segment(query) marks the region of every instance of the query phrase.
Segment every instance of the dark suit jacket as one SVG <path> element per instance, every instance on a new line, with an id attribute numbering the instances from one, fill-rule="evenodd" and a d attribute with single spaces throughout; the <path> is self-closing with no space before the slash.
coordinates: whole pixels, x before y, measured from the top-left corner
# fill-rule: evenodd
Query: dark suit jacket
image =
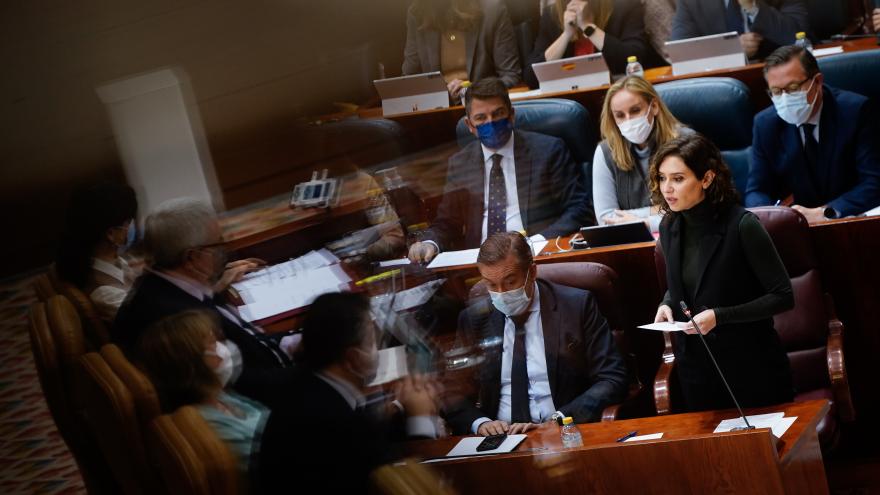
<path id="1" fill-rule="evenodd" d="M 793 44 L 797 31 L 809 32 L 808 10 L 804 0 L 758 0 L 759 12 L 751 26 L 751 30 L 762 35 L 764 39 L 759 48 L 758 58 L 765 57 L 778 47 Z M 727 32 L 724 0 L 678 0 L 676 11 L 673 21 L 671 41 Z"/>
<path id="2" fill-rule="evenodd" d="M 880 204 L 880 148 L 876 106 L 863 96 L 825 86 L 823 90 L 823 104 L 819 127 L 820 169 L 814 179 L 807 168 L 799 129 L 780 119 L 772 105 L 755 116 L 750 170 L 745 201 L 747 207 L 769 205 L 793 193 L 795 203 L 808 207 L 817 207 L 827 204 L 843 215 L 859 214 Z"/>
<path id="3" fill-rule="evenodd" d="M 519 206 L 523 225 L 529 235 L 541 234 L 548 239 L 572 233 L 588 223 L 589 205 L 580 170 L 571 157 L 563 141 L 555 137 L 524 131 L 514 131 L 514 155 Z M 481 245 L 485 180 L 484 158 L 480 142 L 475 140 L 450 158 L 445 189 L 436 217 L 425 238 L 437 242 L 441 250 L 453 248 L 475 248 Z"/>
<path id="4" fill-rule="evenodd" d="M 602 50 L 603 56 L 611 72 L 618 74 L 624 74 L 628 56 L 637 56 L 642 65 L 647 68 L 654 67 L 665 64 L 652 48 L 647 38 L 644 20 L 644 9 L 641 0 L 615 0 L 612 14 L 604 30 L 606 33 L 604 45 Z M 558 23 L 555 5 L 545 9 L 541 17 L 539 30 L 532 53 L 529 58 L 526 73 L 526 81 L 530 87 L 538 87 L 538 82 L 531 64 L 545 62 L 544 52 L 563 32 Z M 569 43 L 563 58 L 574 57 L 574 43 Z"/>
<path id="5" fill-rule="evenodd" d="M 499 77 L 508 88 L 521 83 L 520 60 L 516 41 L 506 7 L 501 0 L 480 0 L 482 15 L 478 28 L 466 33 L 466 44 L 467 71 L 470 81 L 474 82 L 489 77 Z M 410 75 L 440 70 L 440 33 L 435 30 L 421 30 L 411 6 L 407 18 L 407 34 L 402 71 L 404 75 Z"/>
<path id="6" fill-rule="evenodd" d="M 299 491 L 293 487 L 318 489 L 319 493 L 367 493 L 368 475 L 374 469 L 399 457 L 390 448 L 390 425 L 371 410 L 355 411 L 334 388 L 310 372 L 304 372 L 297 377 L 285 401 L 273 410 L 262 436 L 259 465 L 259 485 L 263 493 L 283 493 Z"/>
<path id="7" fill-rule="evenodd" d="M 161 319 L 184 311 L 198 309 L 215 314 L 220 322 L 224 335 L 239 347 L 242 357 L 242 373 L 232 386 L 236 391 L 271 407 L 288 386 L 292 377 L 293 369 L 289 360 L 282 364 L 260 340 L 269 340 L 268 345 L 277 345 L 272 338 L 261 334 L 257 336 L 251 335 L 239 325 L 223 316 L 213 305 L 204 303 L 153 273 L 145 272 L 135 283 L 118 312 L 111 331 L 111 338 L 130 356 L 136 357 L 136 346 L 139 336 L 151 325 Z"/>
<path id="8" fill-rule="evenodd" d="M 619 353 L 606 320 L 599 312 L 595 298 L 590 292 L 552 283 L 538 278 L 541 314 L 548 377 L 554 404 L 559 411 L 579 422 L 597 421 L 604 408 L 624 400 L 627 390 L 627 375 L 624 361 Z M 503 314 L 493 308 L 486 318 L 465 310 L 459 317 L 459 340 L 465 342 L 498 341 L 498 345 L 486 351 L 486 358 L 478 373 L 479 407 L 474 400 L 462 400 L 446 412 L 447 419 L 457 434 L 469 434 L 473 422 L 480 417 L 496 418 L 499 408 L 503 333 L 506 319 Z"/>

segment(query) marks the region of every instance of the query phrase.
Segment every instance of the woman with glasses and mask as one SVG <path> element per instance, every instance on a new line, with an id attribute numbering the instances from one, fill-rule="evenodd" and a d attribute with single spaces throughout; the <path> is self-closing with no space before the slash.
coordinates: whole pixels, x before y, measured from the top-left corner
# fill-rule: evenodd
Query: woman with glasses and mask
<path id="1" fill-rule="evenodd" d="M 193 406 L 212 428 L 219 438 L 226 443 L 237 460 L 243 480 L 256 479 L 255 474 L 262 434 L 271 413 L 264 405 L 224 388 L 240 371 L 241 363 L 236 363 L 223 340 L 218 340 L 217 336 L 222 336 L 218 322 L 207 312 L 191 310 L 167 317 L 150 326 L 138 339 L 138 353 L 141 365 L 157 390 L 165 413 L 171 413 L 183 406 Z"/>
<path id="2" fill-rule="evenodd" d="M 737 195 L 729 170 L 715 145 L 701 134 L 689 134 L 673 139 L 660 148 L 652 160 L 650 172 L 650 186 L 653 199 L 665 214 L 660 227 L 660 243 L 665 261 L 667 291 L 654 319 L 658 322 L 689 322 L 681 307 L 683 301 L 692 313 L 697 325 L 684 324 L 684 334 L 674 335 L 675 366 L 686 410 L 693 411 L 730 408 L 734 405 L 705 348 L 696 333 L 698 326 L 741 407 L 758 407 L 792 401 L 794 392 L 788 358 L 773 325 L 773 316 L 793 308 L 794 300 L 791 283 L 785 268 L 768 234 L 755 215 L 737 204 Z"/>
<path id="3" fill-rule="evenodd" d="M 650 83 L 640 77 L 629 76 L 613 84 L 606 94 L 600 121 L 600 128 L 603 140 L 598 146 L 594 155 L 592 175 L 593 200 L 597 221 L 601 224 L 616 224 L 644 220 L 654 233 L 658 230 L 660 221 L 659 206 L 651 204 L 647 177 L 650 160 L 658 148 L 679 135 L 692 133 L 692 130 L 682 125 L 671 113 Z"/>
<path id="4" fill-rule="evenodd" d="M 635 56 L 645 68 L 664 64 L 651 46 L 647 38 L 644 21 L 644 7 L 640 0 L 556 0 L 552 6 L 544 9 L 533 50 L 528 59 L 528 67 L 526 71 L 526 81 L 530 87 L 538 87 L 538 82 L 531 65 L 537 63 L 601 52 L 611 72 L 615 74 L 624 74 L 628 57 Z"/>
<path id="5" fill-rule="evenodd" d="M 130 265 L 130 249 L 138 239 L 135 217 L 137 210 L 137 200 L 134 190 L 127 185 L 109 182 L 104 182 L 76 190 L 73 194 L 67 212 L 67 217 L 56 260 L 56 269 L 59 277 L 83 291 L 90 299 L 102 319 L 111 322 L 138 273 L 140 263 L 132 263 L 135 268 Z"/>

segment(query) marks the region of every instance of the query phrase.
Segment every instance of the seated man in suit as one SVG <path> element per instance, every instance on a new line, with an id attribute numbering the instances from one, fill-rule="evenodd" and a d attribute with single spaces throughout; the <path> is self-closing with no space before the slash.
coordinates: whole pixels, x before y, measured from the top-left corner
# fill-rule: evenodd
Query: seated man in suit
<path id="1" fill-rule="evenodd" d="M 877 109 L 865 96 L 823 85 L 823 76 L 812 53 L 795 46 L 787 46 L 777 50 L 766 59 L 764 73 L 774 105 L 755 116 L 750 170 L 745 201 L 747 207 L 792 203 L 812 224 L 826 219 L 859 214 L 880 205 L 880 144 L 876 139 L 880 133 L 876 123 Z"/>
<path id="2" fill-rule="evenodd" d="M 809 31 L 808 10 L 804 0 L 678 0 L 670 40 L 678 40 L 733 31 L 740 33 L 740 40 L 746 54 L 750 59 L 764 57 L 778 47 L 794 43 L 796 33 Z"/>
<path id="3" fill-rule="evenodd" d="M 569 415 L 578 423 L 598 420 L 604 408 L 624 400 L 627 389 L 627 373 L 606 320 L 599 312 L 594 296 L 588 291 L 559 285 L 535 278 L 537 272 L 527 240 L 516 231 L 491 235 L 481 247 L 478 258 L 478 268 L 489 291 L 494 309 L 487 315 L 478 315 L 469 308 L 460 315 L 459 339 L 464 342 L 499 342 L 495 349 L 489 349 L 478 373 L 479 407 L 465 399 L 447 409 L 447 419 L 456 433 L 487 435 L 502 433 L 522 433 L 535 425 Z"/>
<path id="4" fill-rule="evenodd" d="M 371 319 L 369 300 L 359 293 L 336 293 L 319 296 L 309 308 L 303 328 L 302 367 L 291 393 L 284 394 L 288 402 L 275 408 L 263 434 L 260 458 L 261 486 L 265 493 L 288 491 L 291 484 L 302 487 L 320 487 L 324 493 L 366 493 L 368 475 L 375 468 L 396 458 L 390 447 L 396 425 L 403 435 L 403 425 L 391 421 L 384 397 L 368 396 L 368 385 L 376 375 L 378 363 L 376 328 Z M 404 413 L 397 418 L 406 420 L 405 432 L 410 436 L 433 439 L 438 436 L 435 396 L 438 391 L 421 377 L 406 377 L 396 384 L 394 395 L 397 402 L 390 408 Z"/>
<path id="5" fill-rule="evenodd" d="M 560 139 L 542 134 L 513 130 L 515 114 L 504 83 L 494 78 L 487 78 L 473 84 L 466 92 L 466 123 L 471 133 L 480 139 L 468 145 L 450 158 L 444 193 L 433 224 L 425 235 L 425 241 L 415 243 L 410 247 L 409 258 L 416 262 L 430 262 L 438 252 L 452 248 L 476 248 L 490 235 L 497 232 L 522 231 L 548 238 L 572 234 L 589 220 L 589 205 L 580 170 L 571 157 L 565 143 Z"/>
<path id="6" fill-rule="evenodd" d="M 134 354 L 139 337 L 150 325 L 164 318 L 187 310 L 203 309 L 218 316 L 227 345 L 238 363 L 230 386 L 240 393 L 272 407 L 280 389 L 288 385 L 293 375 L 292 363 L 275 338 L 265 335 L 262 330 L 243 320 L 235 308 L 217 298 L 212 287 L 224 273 L 226 258 L 219 224 L 214 211 L 208 206 L 195 199 L 184 198 L 166 201 L 146 218 L 144 243 L 151 266 L 137 279 L 118 312 L 111 331 L 111 338 L 129 355 Z"/>

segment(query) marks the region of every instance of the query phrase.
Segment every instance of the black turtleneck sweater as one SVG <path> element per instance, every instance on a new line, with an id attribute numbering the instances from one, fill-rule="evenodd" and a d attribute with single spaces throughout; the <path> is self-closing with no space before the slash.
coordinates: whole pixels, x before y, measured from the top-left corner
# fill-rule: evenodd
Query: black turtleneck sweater
<path id="1" fill-rule="evenodd" d="M 749 302 L 735 306 L 714 308 L 717 325 L 732 323 L 743 323 L 768 318 L 789 308 L 793 297 L 790 279 L 768 234 L 755 215 L 745 214 L 739 224 L 739 238 L 751 268 L 765 290 L 765 294 Z M 699 267 L 699 246 L 704 232 L 712 220 L 714 209 L 710 202 L 703 201 L 690 209 L 682 212 L 682 285 L 690 301 L 694 301 L 694 291 L 700 278 Z M 662 304 L 674 307 L 668 289 Z"/>

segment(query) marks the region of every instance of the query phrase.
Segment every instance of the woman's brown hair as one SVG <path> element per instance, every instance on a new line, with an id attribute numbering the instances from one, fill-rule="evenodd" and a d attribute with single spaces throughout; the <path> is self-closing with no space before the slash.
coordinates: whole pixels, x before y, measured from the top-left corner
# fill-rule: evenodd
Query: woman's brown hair
<path id="1" fill-rule="evenodd" d="M 659 148 L 652 159 L 649 172 L 649 180 L 652 199 L 653 204 L 658 205 L 664 214 L 671 211 L 662 193 L 660 183 L 660 167 L 667 158 L 674 156 L 680 158 L 695 175 L 698 180 L 702 180 L 708 171 L 714 172 L 715 176 L 705 193 L 706 197 L 705 201 L 709 201 L 717 208 L 737 203 L 738 196 L 730 170 L 724 161 L 718 148 L 712 141 L 698 133 L 682 135 L 668 142 Z"/>
<path id="2" fill-rule="evenodd" d="M 419 30 L 434 30 L 442 32 L 453 30 L 467 31 L 475 28 L 482 14 L 478 0 L 415 0 L 412 9 L 413 14 L 419 22 Z"/>
<path id="3" fill-rule="evenodd" d="M 593 23 L 600 29 L 605 30 L 614 9 L 614 0 L 590 0 L 588 7 L 592 15 Z M 565 29 L 564 20 L 564 14 L 567 6 L 570 0 L 556 0 L 555 5 L 558 25 L 564 30 Z M 584 36 L 579 32 L 575 39 L 579 39 Z"/>
<path id="4" fill-rule="evenodd" d="M 215 373 L 204 360 L 207 343 L 215 334 L 219 322 L 207 312 L 192 310 L 167 317 L 155 323 L 142 334 L 138 343 L 138 355 L 142 366 L 156 388 L 166 411 L 172 411 L 184 405 L 203 403 L 220 384 L 219 379 Z"/>
<path id="5" fill-rule="evenodd" d="M 615 164 L 622 171 L 627 172 L 635 169 L 636 163 L 630 150 L 632 145 L 621 134 L 610 107 L 612 98 L 620 91 L 625 90 L 637 95 L 644 99 L 649 106 L 655 102 L 659 111 L 654 118 L 651 136 L 657 148 L 679 135 L 680 123 L 672 114 L 660 97 L 651 83 L 638 76 L 627 76 L 613 84 L 608 90 L 604 99 L 600 121 L 600 131 L 603 139 L 607 141 Z"/>

